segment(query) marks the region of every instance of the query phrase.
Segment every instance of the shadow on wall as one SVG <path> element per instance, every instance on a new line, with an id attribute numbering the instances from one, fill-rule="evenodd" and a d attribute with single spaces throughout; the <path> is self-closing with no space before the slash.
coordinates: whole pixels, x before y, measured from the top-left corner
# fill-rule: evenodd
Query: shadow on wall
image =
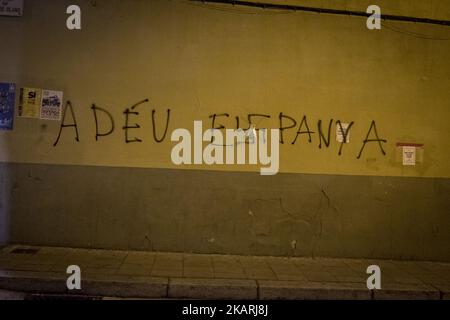
<path id="1" fill-rule="evenodd" d="M 0 74 L 0 162 L 0 176 L 0 246 L 4 245 L 9 243 L 10 239 L 11 221 L 10 223 L 11 213 L 11 198 L 12 192 L 11 187 L 10 166 L 7 164 L 10 158 L 10 135 L 14 126 L 15 106 L 17 95 L 16 85 L 11 83 L 3 82 Z"/>
<path id="2" fill-rule="evenodd" d="M 9 165 L 5 163 L 1 163 L 0 166 L 0 246 L 4 246 L 10 242 L 10 214 L 11 210 L 10 206 L 11 184 L 11 179 L 10 174 Z M 0 141 L 0 150 L 2 153 L 7 151 L 8 149 L 5 145 L 4 141 Z"/>
<path id="3" fill-rule="evenodd" d="M 11 219 L 12 189 L 11 164 L 8 163 L 11 156 L 10 143 L 9 139 L 15 122 L 14 116 L 15 102 L 17 98 L 17 90 L 15 90 L 15 95 L 11 93 L 12 87 L 8 84 L 10 88 L 6 98 L 5 97 L 5 87 L 6 83 L 2 83 L 0 107 L 0 247 L 10 243 L 11 237 Z"/>
<path id="4" fill-rule="evenodd" d="M 9 161 L 14 158 L 12 134 L 16 131 L 17 119 L 17 106 L 19 99 L 20 83 L 24 83 L 24 55 L 26 42 L 23 43 L 25 26 L 31 21 L 31 15 L 27 14 L 20 18 L 0 16 L 0 37 L 3 43 L 8 44 L 2 52 L 2 60 L 7 61 L 0 69 L 0 81 L 3 85 L 3 90 L 7 84 L 14 83 L 14 100 L 9 97 L 5 100 L 4 89 L 3 92 L 1 110 L 3 113 L 0 117 L 3 120 L 0 126 L 0 246 L 11 243 L 12 233 L 11 229 L 12 223 L 13 189 L 14 184 L 13 179 L 13 165 Z M 11 119 L 5 123 L 5 119 Z"/>

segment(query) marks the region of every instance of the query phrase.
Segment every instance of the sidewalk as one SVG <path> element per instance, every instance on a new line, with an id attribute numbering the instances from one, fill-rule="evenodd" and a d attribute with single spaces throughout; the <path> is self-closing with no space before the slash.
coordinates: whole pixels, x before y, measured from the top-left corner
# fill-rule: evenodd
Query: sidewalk
<path id="1" fill-rule="evenodd" d="M 48 294 L 74 294 L 92 297 L 124 297 L 160 299 L 357 299 L 450 299 L 450 263 L 351 259 L 259 257 L 241 256 L 124 251 L 18 246 L 9 246 L 0 250 L 0 290 Z M 81 269 L 81 290 L 68 292 L 66 285 L 66 270 L 69 265 L 78 265 Z M 366 267 L 374 264 L 380 266 L 382 290 L 367 290 L 366 283 L 367 278 Z"/>

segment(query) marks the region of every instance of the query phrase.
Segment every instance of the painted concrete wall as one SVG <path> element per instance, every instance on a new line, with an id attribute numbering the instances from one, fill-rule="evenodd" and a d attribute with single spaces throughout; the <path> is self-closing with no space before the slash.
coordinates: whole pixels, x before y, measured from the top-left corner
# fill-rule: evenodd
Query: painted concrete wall
<path id="1" fill-rule="evenodd" d="M 367 7 L 374 4 L 380 6 L 383 14 L 414 17 L 441 20 L 450 20 L 450 2 L 443 0 L 430 0 L 426 1 L 414 0 L 401 0 L 397 1 L 387 0 L 306 0 L 250 0 L 250 2 L 265 3 L 274 3 L 288 5 L 294 5 L 317 8 L 321 8 L 343 10 L 364 12 Z"/>
<path id="2" fill-rule="evenodd" d="M 364 18 L 306 13 L 267 13 L 257 8 L 255 14 L 219 10 L 215 7 L 194 5 L 181 1 L 97 1 L 97 7 L 92 7 L 89 1 L 82 1 L 83 27 L 82 31 L 68 31 L 65 27 L 67 1 L 27 1 L 25 17 L 17 19 L 1 18 L 1 35 L 8 47 L 2 54 L 0 77 L 3 81 L 14 81 L 20 86 L 61 89 L 72 103 L 79 127 L 80 141 L 76 143 L 74 129 L 65 129 L 57 146 L 53 146 L 58 134 L 60 122 L 17 119 L 14 132 L 1 133 L 0 139 L 5 150 L 0 157 L 0 161 L 109 166 L 173 168 L 170 158 L 170 132 L 176 128 L 192 128 L 194 120 L 203 120 L 206 126 L 211 127 L 210 115 L 228 113 L 229 117 L 218 117 L 216 123 L 233 129 L 236 125 L 235 117 L 240 117 L 240 126 L 248 126 L 248 114 L 268 114 L 271 119 L 255 118 L 254 122 L 260 127 L 280 127 L 279 113 L 296 119 L 297 126 L 284 132 L 285 143 L 281 148 L 281 171 L 286 172 L 362 175 L 450 177 L 450 152 L 448 136 L 449 100 L 450 42 L 419 39 L 384 28 L 380 31 L 368 31 Z M 402 166 L 396 159 L 396 142 L 425 143 L 424 162 L 414 168 Z M 95 123 L 91 108 L 92 103 L 108 110 L 115 119 L 115 131 L 109 136 L 95 140 Z M 139 123 L 140 130 L 130 130 L 130 136 L 142 139 L 141 143 L 125 143 L 124 125 L 125 121 L 124 110 L 148 97 L 149 102 L 138 107 L 139 115 L 131 117 L 130 123 Z M 437 37 L 448 37 L 448 27 L 404 23 L 386 22 L 394 27 Z M 351 130 L 350 143 L 344 146 L 342 155 L 338 156 L 339 146 L 334 137 L 336 120 L 355 123 Z M 387 155 L 382 153 L 377 143 L 370 143 L 359 160 L 357 156 L 371 125 L 375 120 L 380 137 L 388 141 L 383 144 Z M 322 120 L 325 136 L 331 118 L 333 122 L 330 147 L 319 149 L 318 121 Z M 305 114 L 313 134 L 312 143 L 303 135 L 292 145 L 301 121 Z M 158 139 L 163 136 L 168 108 L 171 112 L 167 136 L 163 143 L 155 143 L 151 118 L 154 109 Z M 238 166 L 196 167 L 207 170 L 254 171 L 258 169 Z M 101 132 L 109 130 L 109 119 L 101 113 L 99 123 Z M 284 117 L 283 126 L 289 126 L 293 123 Z"/>
<path id="3" fill-rule="evenodd" d="M 65 100 L 72 103 L 79 131 L 79 143 L 72 128 L 64 128 L 59 143 L 55 146 L 61 122 L 16 118 L 14 132 L 0 132 L 1 187 L 0 241 L 55 245 L 255 254 L 353 256 L 450 260 L 448 180 L 450 173 L 450 141 L 448 137 L 450 70 L 450 41 L 429 40 L 404 34 L 405 30 L 425 35 L 429 38 L 450 38 L 449 27 L 387 21 L 381 31 L 368 31 L 364 18 L 307 13 L 287 13 L 159 0 L 98 1 L 95 8 L 87 0 L 81 1 L 83 30 L 67 31 L 65 8 L 74 1 L 25 1 L 25 15 L 21 18 L 0 18 L 0 36 L 5 44 L 0 61 L 0 81 L 16 82 L 19 87 L 24 86 L 64 90 Z M 280 147 L 280 176 L 260 177 L 259 166 L 174 166 L 170 159 L 171 148 L 170 133 L 177 128 L 192 128 L 194 119 L 204 121 L 205 128 L 211 126 L 211 115 L 224 113 L 230 117 L 218 117 L 216 123 L 233 129 L 239 116 L 240 126 L 248 126 L 248 114 L 265 114 L 271 118 L 254 118 L 259 128 L 279 128 L 281 114 L 295 119 L 296 126 L 283 132 L 284 143 Z M 445 2 L 407 1 L 400 5 L 380 3 L 391 14 L 447 19 Z M 95 140 L 95 123 L 91 107 L 93 103 L 109 111 L 115 120 L 115 131 L 109 136 Z M 418 164 L 413 167 L 401 166 L 396 145 L 401 142 L 422 143 L 426 146 Z M 142 128 L 130 131 L 131 136 L 143 139 L 138 143 L 125 143 L 124 110 L 148 97 L 149 102 L 141 105 L 134 120 Z M 335 138 L 336 120 L 354 123 L 341 155 Z M 320 1 L 322 7 L 365 11 L 365 1 Z M 373 120 L 384 143 L 367 143 L 361 158 L 357 158 Z M 314 133 L 310 143 L 304 134 L 292 144 L 304 115 Z M 319 148 L 318 121 L 327 135 L 328 123 L 332 120 L 330 145 Z M 154 128 L 159 139 L 163 136 L 168 108 L 170 112 L 166 138 L 158 144 L 153 135 Z M 110 124 L 104 116 L 99 119 L 100 130 L 107 130 Z M 293 123 L 283 116 L 283 127 Z M 156 129 L 152 123 L 152 110 L 155 114 Z"/>
<path id="4" fill-rule="evenodd" d="M 9 164 L 0 166 L 1 182 L 5 189 L 1 199 L 9 202 L 9 229 L 11 242 L 49 245 L 103 248 L 212 253 L 254 254 L 259 255 L 367 257 L 407 259 L 450 260 L 449 250 L 450 236 L 449 201 L 450 183 L 449 179 L 436 179 L 299 174 L 282 174 L 255 180 L 254 173 L 78 166 Z"/>

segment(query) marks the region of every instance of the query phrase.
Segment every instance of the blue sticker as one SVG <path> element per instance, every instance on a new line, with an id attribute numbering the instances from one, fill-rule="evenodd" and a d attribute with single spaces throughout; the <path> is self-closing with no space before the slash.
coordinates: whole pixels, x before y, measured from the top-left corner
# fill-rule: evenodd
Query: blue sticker
<path id="1" fill-rule="evenodd" d="M 5 130 L 12 130 L 13 128 L 14 117 L 15 99 L 15 84 L 11 83 L 0 83 L 0 129 Z"/>

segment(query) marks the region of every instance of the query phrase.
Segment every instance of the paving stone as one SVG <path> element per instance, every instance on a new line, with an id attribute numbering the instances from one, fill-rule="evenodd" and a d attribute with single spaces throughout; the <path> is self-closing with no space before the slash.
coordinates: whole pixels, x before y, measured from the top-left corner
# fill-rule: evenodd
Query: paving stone
<path id="1" fill-rule="evenodd" d="M 336 277 L 334 277 L 331 273 L 324 271 L 317 271 L 319 272 L 314 271 L 314 272 L 307 271 L 305 272 L 304 273 L 305 277 L 310 281 L 321 282 L 329 282 L 338 281 Z"/>
<path id="2" fill-rule="evenodd" d="M 156 257 L 156 261 L 159 261 L 176 262 L 182 263 L 183 259 L 183 254 L 177 253 L 164 253 L 158 252 L 155 257 Z"/>
<path id="3" fill-rule="evenodd" d="M 367 259 L 369 260 L 364 260 L 368 263 L 366 267 L 366 268 L 370 265 L 377 265 L 383 270 L 398 270 L 398 268 L 394 263 L 393 261 L 389 260 L 381 260 Z"/>
<path id="4" fill-rule="evenodd" d="M 32 259 L 27 260 L 28 263 L 38 265 L 54 265 L 63 261 L 64 257 L 63 255 L 59 256 L 60 255 L 49 255 L 45 254 L 47 255 L 36 255 L 31 258 Z"/>
<path id="5" fill-rule="evenodd" d="M 297 267 L 294 263 L 286 262 L 286 261 L 279 263 L 280 262 L 275 262 L 271 261 L 273 262 L 269 262 L 269 265 L 272 270 L 277 273 L 294 274 L 296 274 L 301 273 L 301 269 Z"/>
<path id="6" fill-rule="evenodd" d="M 243 256 L 238 258 L 241 264 L 244 268 L 253 268 L 255 269 L 268 268 L 268 263 L 261 257 L 245 257 Z"/>
<path id="7" fill-rule="evenodd" d="M 286 274 L 280 273 L 282 274 L 276 273 L 276 276 L 278 280 L 282 280 L 301 281 L 307 281 L 307 277 L 301 274 Z"/>
<path id="8" fill-rule="evenodd" d="M 436 300 L 440 299 L 440 294 L 439 290 L 431 286 L 423 284 L 424 285 L 404 284 L 384 284 L 382 279 L 382 285 L 380 290 L 373 290 L 373 298 L 377 300 Z"/>
<path id="9" fill-rule="evenodd" d="M 183 269 L 181 267 L 179 268 L 164 268 L 166 269 L 153 268 L 151 272 L 151 276 L 160 277 L 182 277 L 183 273 Z"/>
<path id="10" fill-rule="evenodd" d="M 212 255 L 212 259 L 214 264 L 229 264 L 233 265 L 236 264 L 241 265 L 241 262 L 240 262 L 238 257 L 230 255 Z"/>
<path id="11" fill-rule="evenodd" d="M 245 272 L 239 273 L 235 273 L 219 272 L 215 272 L 214 274 L 214 278 L 221 279 L 247 279 L 247 276 L 243 273 Z"/>
<path id="12" fill-rule="evenodd" d="M 64 261 L 68 261 L 72 263 L 76 263 L 87 262 L 92 260 L 96 258 L 96 256 L 88 251 L 79 251 L 81 250 L 73 251 L 77 249 L 71 249 L 71 251 L 64 257 Z"/>
<path id="13" fill-rule="evenodd" d="M 56 273 L 48 272 L 38 272 L 16 271 L 0 271 L 0 289 L 21 292 L 41 292 L 64 293 L 67 291 L 66 281 L 67 279 Z"/>
<path id="14" fill-rule="evenodd" d="M 269 262 L 269 264 L 276 276 L 278 280 L 307 280 L 306 276 L 304 275 L 300 269 L 300 268 L 296 267 L 294 263 L 290 262 L 276 263 L 278 262 Z"/>
<path id="15" fill-rule="evenodd" d="M 139 264 L 131 264 L 127 263 L 126 265 L 125 263 L 121 265 L 121 267 L 117 270 L 116 274 L 121 275 L 127 275 L 146 276 L 150 276 L 151 272 L 151 266 Z"/>
<path id="16" fill-rule="evenodd" d="M 264 299 L 277 300 L 275 299 L 292 300 L 345 299 L 371 299 L 371 292 L 363 284 L 351 284 L 329 283 L 298 281 L 280 281 L 258 280 L 259 290 L 259 298 Z"/>
<path id="17" fill-rule="evenodd" d="M 416 266 L 416 267 L 407 268 L 403 267 L 399 269 L 406 274 L 408 274 L 415 277 L 424 276 L 429 276 L 433 277 L 436 275 L 431 272 L 427 270 Z"/>
<path id="18" fill-rule="evenodd" d="M 422 274 L 417 274 L 416 277 L 420 279 L 423 282 L 430 285 L 438 285 L 445 284 L 450 281 L 443 278 L 442 276 L 433 274 L 426 274 L 420 275 Z"/>
<path id="19" fill-rule="evenodd" d="M 366 283 L 367 279 L 368 278 L 364 276 L 352 275 L 334 275 L 338 282 L 349 283 Z"/>
<path id="20" fill-rule="evenodd" d="M 321 269 L 323 272 L 327 272 L 335 276 L 339 275 L 346 276 L 361 275 L 366 276 L 366 274 L 361 272 L 356 272 L 348 267 L 332 266 L 326 266 Z"/>
<path id="21" fill-rule="evenodd" d="M 18 249 L 33 249 L 33 247 L 31 246 L 21 245 L 17 244 L 19 245 L 13 245 L 7 246 L 3 248 L 2 252 L 10 254 L 14 255 L 13 254 L 15 253 L 11 253 L 15 250 Z"/>
<path id="22" fill-rule="evenodd" d="M 269 268 L 268 267 L 264 268 L 265 267 L 254 268 L 248 267 L 250 268 L 245 267 L 244 269 L 245 273 L 249 279 L 277 279 L 277 278 L 274 272 Z"/>
<path id="23" fill-rule="evenodd" d="M 63 256 L 68 254 L 70 250 L 69 248 L 59 247 L 50 247 L 42 246 L 44 247 L 39 247 L 39 251 L 38 254 L 40 254 L 47 255 L 45 254 L 52 255 L 58 255 Z"/>
<path id="24" fill-rule="evenodd" d="M 25 264 L 16 265 L 14 268 L 14 270 L 23 271 L 39 271 L 37 272 L 46 271 L 53 271 L 53 265 L 39 264 L 23 263 Z"/>
<path id="25" fill-rule="evenodd" d="M 243 294 L 236 289 L 238 280 L 252 286 L 243 288 L 247 295 L 256 298 L 256 281 L 262 285 L 259 289 L 260 297 L 282 299 L 329 299 L 333 298 L 346 299 L 373 297 L 377 299 L 449 299 L 450 274 L 449 263 L 410 261 L 399 261 L 364 259 L 347 259 L 233 256 L 173 253 L 138 252 L 22 246 L 8 246 L 0 251 L 0 288 L 9 291 L 35 292 L 40 291 L 56 294 L 66 294 L 67 267 L 74 264 L 81 267 L 82 287 L 92 291 L 83 291 L 82 294 L 91 295 L 95 293 L 113 296 L 137 297 L 136 293 L 144 297 L 147 293 L 152 297 L 167 297 L 168 278 L 175 279 L 172 294 L 194 298 L 202 296 L 226 296 L 237 300 Z M 382 271 L 381 280 L 383 289 L 370 291 L 366 287 L 366 267 L 373 264 L 379 265 Z M 40 249 L 35 254 L 23 254 L 11 253 L 16 248 Z M 153 278 L 163 279 L 163 284 L 157 281 L 156 289 L 151 286 Z"/>
<path id="26" fill-rule="evenodd" d="M 310 258 L 306 258 L 294 257 L 296 258 L 292 258 L 292 260 L 296 266 L 297 266 L 301 268 L 317 269 L 322 267 L 322 264 L 318 260 Z"/>
<path id="27" fill-rule="evenodd" d="M 116 274 L 118 270 L 117 268 L 102 268 L 88 267 L 86 268 L 80 268 L 81 270 L 81 275 L 93 274 L 97 274 L 112 275 Z"/>
<path id="28" fill-rule="evenodd" d="M 17 264 L 29 263 L 32 257 L 31 255 L 19 254 L 9 254 L 2 258 L 3 261 L 8 261 L 9 263 L 19 265 Z"/>
<path id="29" fill-rule="evenodd" d="M 7 260 L 0 260 L 0 270 L 14 270 L 14 267 L 19 264 L 16 262 L 11 261 Z"/>
<path id="30" fill-rule="evenodd" d="M 76 265 L 80 267 L 81 271 L 85 270 L 89 268 L 90 268 L 89 264 L 85 262 L 77 264 L 75 263 L 61 261 L 60 263 L 56 264 L 51 266 L 51 271 L 59 273 L 66 273 L 68 267 L 72 265 Z"/>
<path id="31" fill-rule="evenodd" d="M 178 256 L 179 257 L 169 256 L 165 255 L 165 256 L 158 254 L 154 263 L 153 268 L 154 269 L 160 270 L 171 269 L 178 269 L 182 270 L 183 266 L 183 260 L 182 255 Z"/>
<path id="32" fill-rule="evenodd" d="M 238 259 L 232 258 L 221 258 L 213 257 L 213 266 L 214 272 L 219 273 L 236 273 L 240 274 L 245 272 L 242 265 Z"/>
<path id="33" fill-rule="evenodd" d="M 130 252 L 125 258 L 123 261 L 124 264 L 135 264 L 150 265 L 151 268 L 154 262 L 155 262 L 156 256 L 154 253 L 138 252 Z"/>
<path id="34" fill-rule="evenodd" d="M 206 299 L 234 299 L 238 300 L 243 299 L 257 299 L 257 286 L 254 280 L 219 279 L 193 279 L 186 278 L 182 279 L 170 279 L 169 284 L 168 297 L 171 298 Z"/>
<path id="35" fill-rule="evenodd" d="M 433 287 L 437 288 L 440 292 L 441 294 L 441 298 L 444 300 L 450 300 L 450 282 L 449 282 L 445 284 L 440 284 Z"/>
<path id="36" fill-rule="evenodd" d="M 424 283 L 421 279 L 411 276 L 406 275 L 408 274 L 402 274 L 394 277 L 393 276 L 391 281 L 392 283 L 407 284 L 424 284 Z M 383 273 L 382 275 L 382 282 L 383 280 Z"/>
<path id="37" fill-rule="evenodd" d="M 131 278 L 124 280 L 119 280 L 114 277 L 108 280 L 86 280 L 82 282 L 82 290 L 76 294 L 82 294 L 95 296 L 124 297 L 134 297 L 157 298 L 166 298 L 167 294 L 168 278 L 150 278 L 152 277 L 144 278 Z"/>
<path id="38" fill-rule="evenodd" d="M 212 268 L 213 264 L 211 257 L 210 257 L 206 255 L 196 255 L 188 254 L 190 255 L 185 254 L 183 257 L 183 261 L 184 267 L 205 267 Z"/>
<path id="39" fill-rule="evenodd" d="M 95 296 L 108 296 L 137 297 L 160 298 L 167 297 L 167 290 L 168 278 L 163 278 L 141 277 L 140 278 L 132 277 L 122 278 L 115 276 L 108 276 L 104 274 L 97 276 L 90 275 L 82 276 L 81 286 L 81 290 L 68 290 L 66 283 L 67 278 L 59 274 L 49 273 L 24 272 L 16 271 L 5 273 L 0 271 L 0 289 L 19 291 L 34 293 L 66 294 L 73 294 Z"/>
<path id="40" fill-rule="evenodd" d="M 359 272 L 366 272 L 368 266 L 373 265 L 369 260 L 365 259 L 358 260 L 356 259 L 352 259 L 354 260 L 347 261 L 346 264 L 347 265 L 353 270 Z"/>
<path id="41" fill-rule="evenodd" d="M 214 273 L 212 267 L 186 267 L 186 265 L 183 269 L 183 277 L 194 278 L 212 278 L 214 277 Z"/>
<path id="42" fill-rule="evenodd" d="M 10 291 L 0 290 L 0 300 L 24 300 L 25 298 L 25 294 L 23 293 L 16 292 Z"/>
<path id="43" fill-rule="evenodd" d="M 316 272 L 326 272 L 326 269 L 322 265 L 317 263 L 314 263 L 310 265 L 300 264 L 296 264 L 296 266 L 300 271 L 304 273 L 309 272 L 315 273 Z"/>
<path id="44" fill-rule="evenodd" d="M 105 250 L 97 249 L 93 249 L 89 251 L 90 254 L 95 256 L 97 258 L 110 259 L 108 258 L 115 259 L 119 259 L 121 260 L 125 259 L 128 254 L 128 252 L 127 251 L 115 250 Z"/>
<path id="45" fill-rule="evenodd" d="M 421 261 L 417 262 L 417 264 L 424 269 L 428 270 L 432 272 L 446 273 L 450 273 L 450 263 L 436 262 Z"/>
<path id="46" fill-rule="evenodd" d="M 293 258 L 279 257 L 264 257 L 265 262 L 270 265 L 277 265 L 281 267 L 282 266 L 295 266 L 295 262 L 291 259 Z"/>
<path id="47" fill-rule="evenodd" d="M 87 262 L 87 266 L 90 268 L 119 268 L 122 263 L 122 261 L 121 260 L 113 259 L 94 259 Z"/>
<path id="48" fill-rule="evenodd" d="M 215 273 L 231 273 L 244 274 L 244 269 L 241 265 L 237 266 L 233 265 L 234 266 L 217 266 L 215 265 L 213 269 Z"/>
<path id="49" fill-rule="evenodd" d="M 317 260 L 320 264 L 321 266 L 326 267 L 331 267 L 348 268 L 348 267 L 344 259 L 340 259 L 322 258 L 318 258 Z"/>

